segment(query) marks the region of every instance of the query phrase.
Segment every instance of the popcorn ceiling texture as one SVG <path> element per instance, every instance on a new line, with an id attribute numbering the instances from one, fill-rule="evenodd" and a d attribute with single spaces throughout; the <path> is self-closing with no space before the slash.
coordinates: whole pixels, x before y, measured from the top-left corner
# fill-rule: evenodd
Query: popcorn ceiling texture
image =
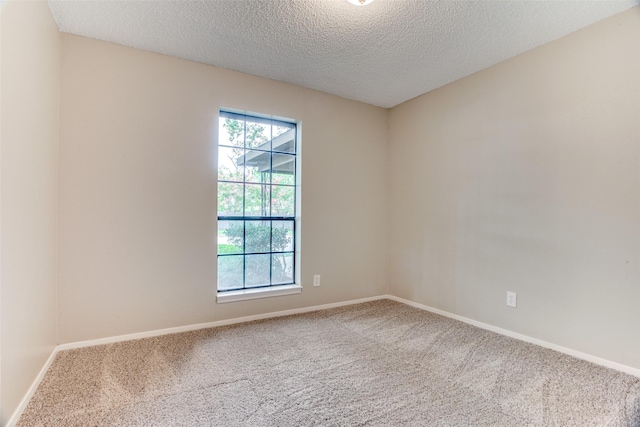
<path id="1" fill-rule="evenodd" d="M 19 421 L 17 427 L 40 426 L 373 426 L 640 426 L 640 379 L 434 314 L 391 301 L 375 302 L 231 326 L 60 352 Z"/>
<path id="2" fill-rule="evenodd" d="M 465 1 L 377 0 L 365 7 L 353 6 L 345 0 L 232 0 L 185 1 L 71 1 L 50 0 L 49 4 L 61 31 L 111 42 L 294 84 L 384 107 L 391 107 L 555 39 L 638 4 L 640 0 L 562 1 Z"/>

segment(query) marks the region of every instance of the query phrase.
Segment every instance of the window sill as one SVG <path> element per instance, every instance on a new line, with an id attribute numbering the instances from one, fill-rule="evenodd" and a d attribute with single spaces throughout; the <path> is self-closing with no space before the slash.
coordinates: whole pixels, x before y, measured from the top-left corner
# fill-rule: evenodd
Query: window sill
<path id="1" fill-rule="evenodd" d="M 291 285 L 276 286 L 267 288 L 248 289 L 235 291 L 221 292 L 217 292 L 217 303 L 226 303 L 247 300 L 264 298 L 296 294 L 301 293 L 302 286 L 295 284 Z"/>

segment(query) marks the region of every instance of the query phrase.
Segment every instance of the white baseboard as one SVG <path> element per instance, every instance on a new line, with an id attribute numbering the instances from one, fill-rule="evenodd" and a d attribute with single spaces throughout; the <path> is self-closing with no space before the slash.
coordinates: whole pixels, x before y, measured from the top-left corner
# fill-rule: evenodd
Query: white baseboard
<path id="1" fill-rule="evenodd" d="M 118 336 L 58 345 L 53 351 L 9 421 L 6 427 L 14 427 L 59 351 L 113 343 L 151 337 L 242 323 L 253 321 L 311 312 L 346 306 L 383 299 L 388 299 L 463 322 L 493 332 L 550 349 L 609 368 L 617 370 L 640 378 L 640 369 L 635 368 L 601 358 L 501 328 L 441 310 L 392 295 L 382 295 L 372 297 L 327 304 L 280 311 L 211 322 L 164 329 Z"/>
<path id="2" fill-rule="evenodd" d="M 640 369 L 635 368 L 595 356 L 555 344 L 508 330 L 451 313 L 415 302 L 387 294 L 386 298 L 398 302 L 417 308 L 450 318 L 487 330 L 526 342 L 550 349 L 599 365 L 629 374 L 640 378 Z"/>
<path id="3" fill-rule="evenodd" d="M 40 371 L 30 387 L 11 417 L 7 422 L 6 427 L 14 427 L 33 396 L 48 370 L 56 356 L 58 351 L 58 347 L 55 347 Z"/>
<path id="4" fill-rule="evenodd" d="M 222 326 L 248 322 L 252 321 L 298 314 L 351 305 L 388 298 L 387 295 L 376 296 L 334 303 L 266 313 L 255 315 L 204 323 L 137 333 L 85 341 L 64 344 L 58 345 L 57 350 L 59 351 L 106 344 L 165 335 Z"/>

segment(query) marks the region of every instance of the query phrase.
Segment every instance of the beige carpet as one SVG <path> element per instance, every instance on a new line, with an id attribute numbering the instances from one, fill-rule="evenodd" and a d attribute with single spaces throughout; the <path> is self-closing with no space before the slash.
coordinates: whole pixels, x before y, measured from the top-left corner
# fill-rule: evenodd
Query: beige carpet
<path id="1" fill-rule="evenodd" d="M 350 426 L 373 425 L 400 426 L 518 426 L 533 425 L 584 426 L 640 426 L 640 379 L 391 301 L 375 302 L 283 318 L 60 352 L 20 420 L 18 426 Z"/>

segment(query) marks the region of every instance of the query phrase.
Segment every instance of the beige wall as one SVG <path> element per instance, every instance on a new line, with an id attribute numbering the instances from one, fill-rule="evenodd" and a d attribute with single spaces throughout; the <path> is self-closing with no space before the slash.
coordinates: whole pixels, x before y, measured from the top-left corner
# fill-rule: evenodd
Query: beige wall
<path id="1" fill-rule="evenodd" d="M 45 2 L 11 2 L 2 9 L 2 90 L 0 336 L 1 424 L 6 422 L 56 344 L 127 334 L 390 293 L 491 324 L 640 368 L 640 204 L 640 7 L 634 9 L 387 111 L 299 87 L 70 35 L 60 37 Z M 302 120 L 302 266 L 303 294 L 216 305 L 215 191 L 216 115 L 220 106 L 272 114 Z M 518 291 L 519 308 L 510 310 L 504 303 L 506 290 Z M 56 221 L 58 225 L 59 291 L 56 297 Z M 312 274 L 323 274 L 322 287 L 311 287 Z M 57 162 L 60 166 L 58 211 Z M 58 121 L 58 82 L 61 101 Z"/>
<path id="2" fill-rule="evenodd" d="M 640 6 L 394 108 L 390 114 L 390 293 L 434 307 L 634 367 L 640 368 L 640 53 Z M 506 290 L 518 293 L 518 309 L 505 306 Z"/>
<path id="3" fill-rule="evenodd" d="M 306 89 L 94 40 L 66 34 L 62 36 L 62 58 L 60 152 L 60 234 L 59 257 L 60 343 L 66 343 L 379 295 L 387 292 L 386 250 L 387 110 Z M 302 294 L 227 304 L 216 304 L 216 125 L 219 107 L 234 108 L 302 120 Z M 322 287 L 312 288 L 312 274 L 322 274 Z"/>
<path id="4" fill-rule="evenodd" d="M 2 199 L 1 218 L 2 241 L 1 256 L 1 386 L 0 425 L 4 425 L 15 410 L 57 343 L 56 310 L 56 243 L 58 115 L 60 58 L 60 39 L 58 30 L 46 2 L 25 2 L 5 3 L 1 13 L 1 69 L 1 195 Z"/>

